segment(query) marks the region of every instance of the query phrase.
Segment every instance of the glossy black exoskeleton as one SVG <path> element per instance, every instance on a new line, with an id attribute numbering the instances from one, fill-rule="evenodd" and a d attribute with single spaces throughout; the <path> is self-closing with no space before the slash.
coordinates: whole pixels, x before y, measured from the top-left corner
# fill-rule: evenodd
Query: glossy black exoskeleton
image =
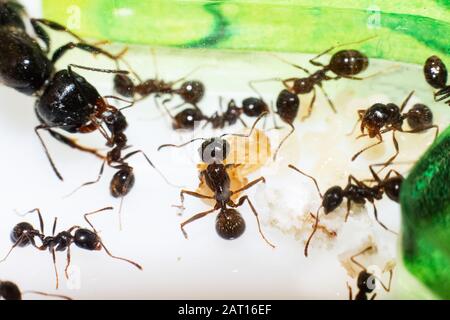
<path id="1" fill-rule="evenodd" d="M 435 101 L 443 101 L 450 106 L 450 85 L 447 85 L 448 73 L 446 66 L 442 60 L 438 57 L 434 55 L 428 58 L 425 63 L 423 70 L 425 78 L 428 84 L 437 90 L 434 94 Z"/>

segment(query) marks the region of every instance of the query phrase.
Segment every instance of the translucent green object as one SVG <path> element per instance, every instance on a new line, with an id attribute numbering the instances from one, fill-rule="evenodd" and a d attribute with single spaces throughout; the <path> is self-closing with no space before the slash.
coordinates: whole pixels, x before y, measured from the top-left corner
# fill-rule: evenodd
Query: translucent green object
<path id="1" fill-rule="evenodd" d="M 431 54 L 437 54 L 445 61 L 450 59 L 450 47 L 448 37 L 450 33 L 450 2 L 446 0 L 377 0 L 330 0 L 326 1 L 308 0 L 228 0 L 216 1 L 194 0 L 43 0 L 45 17 L 63 23 L 73 30 L 86 36 L 119 42 L 144 44 L 154 46 L 168 46 L 188 48 L 212 48 L 250 50 L 285 51 L 309 53 L 321 52 L 332 45 L 363 39 L 373 35 L 379 35 L 376 39 L 352 47 L 362 48 L 368 56 L 392 60 L 410 62 L 422 64 Z"/>
<path id="2" fill-rule="evenodd" d="M 446 299 L 450 299 L 450 191 L 449 187 L 450 177 L 450 127 L 448 127 L 415 166 L 403 184 L 401 194 L 402 224 L 402 241 L 404 261 L 407 268 L 437 294 Z"/>

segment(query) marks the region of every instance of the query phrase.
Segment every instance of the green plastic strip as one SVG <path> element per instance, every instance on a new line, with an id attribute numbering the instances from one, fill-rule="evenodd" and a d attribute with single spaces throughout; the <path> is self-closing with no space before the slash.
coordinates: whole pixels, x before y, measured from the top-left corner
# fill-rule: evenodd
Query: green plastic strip
<path id="1" fill-rule="evenodd" d="M 362 49 L 371 57 L 422 64 L 429 55 L 436 54 L 450 63 L 450 0 L 411 0 L 407 1 L 395 0 L 312 1 L 262 0 L 224 0 L 220 1 L 186 0 L 43 0 L 45 17 L 63 23 L 73 30 L 88 37 L 126 43 L 189 48 L 215 48 L 226 49 L 315 53 L 320 52 L 337 43 L 344 43 L 366 38 L 372 35 L 379 35 L 375 39 L 352 47 Z"/>

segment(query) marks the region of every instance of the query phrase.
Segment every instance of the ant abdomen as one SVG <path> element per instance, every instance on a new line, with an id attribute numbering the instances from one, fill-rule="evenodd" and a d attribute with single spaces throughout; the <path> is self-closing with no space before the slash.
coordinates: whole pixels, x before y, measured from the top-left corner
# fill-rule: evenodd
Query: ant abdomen
<path id="1" fill-rule="evenodd" d="M 239 238 L 245 231 L 246 226 L 245 222 L 240 213 L 236 210 L 227 208 L 228 209 L 222 209 L 218 215 L 216 219 L 216 230 L 219 236 L 227 240 L 231 240 Z"/>
<path id="2" fill-rule="evenodd" d="M 205 88 L 202 82 L 198 81 L 188 81 L 183 83 L 177 91 L 177 92 L 186 103 L 194 104 L 194 105 L 198 103 L 203 97 L 205 92 Z"/>
<path id="3" fill-rule="evenodd" d="M 324 213 L 327 214 L 335 210 L 342 202 L 344 197 L 344 193 L 343 189 L 339 186 L 333 186 L 327 190 L 323 196 L 322 205 L 324 208 Z"/>
<path id="4" fill-rule="evenodd" d="M 101 250 L 102 247 L 101 242 L 97 234 L 94 232 L 90 230 L 86 229 L 77 229 L 75 232 L 74 237 L 74 241 L 75 245 L 83 249 L 90 250 L 90 251 L 97 250 Z"/>
<path id="5" fill-rule="evenodd" d="M 383 184 L 384 190 L 386 194 L 392 201 L 399 202 L 400 193 L 401 187 L 403 181 L 403 177 L 399 176 L 395 177 L 393 177 L 386 180 Z"/>
<path id="6" fill-rule="evenodd" d="M 279 93 L 276 103 L 277 108 L 277 112 L 281 119 L 287 123 L 292 124 L 297 116 L 300 104 L 299 97 L 295 94 L 285 89 Z"/>
<path id="7" fill-rule="evenodd" d="M 0 297 L 3 297 L 4 300 L 22 300 L 22 294 L 20 290 L 16 284 L 12 282 L 8 281 L 1 281 L 0 290 Z"/>
<path id="8" fill-rule="evenodd" d="M 329 66 L 330 70 L 339 76 L 353 76 L 358 74 L 366 70 L 369 64 L 368 57 L 359 51 L 355 50 L 342 50 L 335 53 L 331 58 Z"/>
<path id="9" fill-rule="evenodd" d="M 430 56 L 426 61 L 423 69 L 426 81 L 431 86 L 436 89 L 443 89 L 446 85 L 448 74 L 446 67 L 442 60 L 436 56 Z"/>
<path id="10" fill-rule="evenodd" d="M 433 114 L 430 108 L 427 106 L 423 104 L 416 104 L 406 113 L 408 125 L 414 130 L 420 130 L 424 128 L 429 127 L 433 122 Z"/>
<path id="11" fill-rule="evenodd" d="M 135 88 L 134 84 L 132 80 L 129 76 L 121 74 L 116 74 L 113 81 L 114 83 L 114 90 L 119 94 L 125 97 L 129 97 L 129 98 L 133 97 L 135 92 Z"/>
<path id="12" fill-rule="evenodd" d="M 30 239 L 24 235 L 28 233 L 31 237 L 34 231 L 34 227 L 30 224 L 26 222 L 21 222 L 23 223 L 18 223 L 13 229 L 10 235 L 10 238 L 13 243 L 17 243 L 18 247 L 24 247 L 30 244 Z M 18 242 L 19 240 L 21 238 L 20 242 Z"/>
<path id="13" fill-rule="evenodd" d="M 133 170 L 130 168 L 126 168 L 120 170 L 114 174 L 110 184 L 110 192 L 112 196 L 116 198 L 126 196 L 130 191 L 134 185 L 135 181 L 135 176 Z"/>
<path id="14" fill-rule="evenodd" d="M 267 104 L 261 99 L 253 97 L 245 98 L 242 102 L 242 108 L 245 115 L 249 117 L 257 117 L 264 113 L 269 111 Z"/>

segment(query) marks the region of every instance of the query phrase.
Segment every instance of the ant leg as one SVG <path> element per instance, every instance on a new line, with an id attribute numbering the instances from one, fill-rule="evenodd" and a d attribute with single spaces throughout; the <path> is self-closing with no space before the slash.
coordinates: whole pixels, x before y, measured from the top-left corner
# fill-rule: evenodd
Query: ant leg
<path id="1" fill-rule="evenodd" d="M 268 114 L 269 113 L 265 111 L 260 115 L 258 117 L 254 122 L 248 134 L 240 134 L 232 133 L 234 134 L 226 133 L 221 135 L 220 138 L 222 138 L 226 136 L 232 136 L 248 138 L 252 136 L 254 130 L 258 122 Z"/>
<path id="2" fill-rule="evenodd" d="M 257 223 L 259 232 L 263 239 L 267 244 L 273 248 L 275 248 L 275 245 L 274 245 L 267 239 L 262 231 L 258 213 L 257 212 L 254 206 L 248 197 L 249 196 L 244 196 L 240 198 L 237 204 L 233 204 L 233 207 L 241 207 L 246 200 L 255 216 Z"/>
<path id="3" fill-rule="evenodd" d="M 114 259 L 123 261 L 131 264 L 137 268 L 137 269 L 142 270 L 143 270 L 142 266 L 135 262 L 131 260 L 124 258 L 116 256 L 112 254 L 111 253 L 104 244 L 103 241 L 100 241 L 101 246 L 102 246 L 105 251 L 110 257 Z"/>
<path id="4" fill-rule="evenodd" d="M 347 199 L 347 209 L 345 217 L 344 222 L 347 222 L 348 218 L 350 214 L 351 204 L 351 200 L 349 199 Z"/>
<path id="5" fill-rule="evenodd" d="M 297 64 L 291 62 L 286 59 L 275 54 L 269 54 L 282 62 L 286 63 L 286 64 L 290 65 L 295 68 L 299 69 L 303 71 L 309 75 L 311 74 L 310 71 L 303 67 Z"/>
<path id="6" fill-rule="evenodd" d="M 76 68 L 84 70 L 97 72 L 108 73 L 119 74 L 128 75 L 129 73 L 129 71 L 123 70 L 116 70 L 100 68 L 96 68 L 83 66 L 75 64 L 69 64 L 67 68 L 70 73 L 72 73 L 72 68 Z"/>
<path id="7" fill-rule="evenodd" d="M 86 186 L 94 184 L 100 181 L 101 177 L 102 177 L 106 161 L 103 161 L 98 175 L 96 179 L 95 180 L 84 183 L 78 187 L 66 196 L 64 197 L 68 197 L 72 195 L 82 188 Z"/>
<path id="8" fill-rule="evenodd" d="M 56 167 L 55 163 L 53 161 L 47 148 L 43 139 L 39 133 L 39 130 L 47 130 L 47 132 L 50 128 L 49 126 L 42 124 L 35 127 L 35 132 L 39 139 L 44 149 L 46 155 L 50 163 L 53 170 L 59 179 L 62 181 L 64 180 L 63 178 Z"/>
<path id="9" fill-rule="evenodd" d="M 98 149 L 86 147 L 81 145 L 77 143 L 75 139 L 72 139 L 65 136 L 53 130 L 49 129 L 48 130 L 48 131 L 52 137 L 61 142 L 67 145 L 72 148 L 85 152 L 90 153 L 97 157 L 104 160 L 104 156 L 99 153 Z"/>
<path id="10" fill-rule="evenodd" d="M 53 262 L 55 274 L 56 280 L 56 289 L 60 288 L 59 287 L 59 278 L 56 262 L 56 257 L 55 250 L 53 249 L 51 249 L 51 251 Z"/>
<path id="11" fill-rule="evenodd" d="M 188 236 L 184 228 L 186 225 L 196 220 L 200 219 L 213 212 L 217 210 L 214 208 L 207 211 L 201 212 L 193 216 L 187 220 L 181 223 L 180 226 L 182 232 L 185 238 L 188 239 Z"/>
<path id="12" fill-rule="evenodd" d="M 305 257 L 308 257 L 308 251 L 310 243 L 312 239 L 318 228 L 319 224 L 319 216 L 320 210 L 322 206 L 320 206 L 317 211 L 315 218 L 315 223 L 313 227 L 313 230 L 309 236 L 307 240 L 305 245 L 304 252 Z"/>
<path id="13" fill-rule="evenodd" d="M 113 210 L 113 207 L 106 207 L 92 212 L 86 213 L 84 214 L 84 218 L 85 220 L 90 226 L 95 233 L 97 233 L 97 231 L 93 225 L 88 218 L 88 216 L 101 212 L 108 210 Z"/>
<path id="14" fill-rule="evenodd" d="M 439 127 L 436 125 L 432 125 L 421 128 L 412 130 L 402 130 L 399 132 L 406 133 L 418 133 L 434 128 L 436 129 L 435 135 L 434 139 L 436 139 L 439 134 Z"/>
<path id="15" fill-rule="evenodd" d="M 65 275 L 66 279 L 69 279 L 68 272 L 69 266 L 70 268 L 71 260 L 70 245 L 67 248 L 67 256 L 66 260 L 67 260 L 66 266 L 64 270 Z"/>
<path id="16" fill-rule="evenodd" d="M 103 55 L 116 62 L 127 52 L 127 48 L 123 49 L 122 51 L 115 55 L 112 54 L 102 49 L 90 44 L 84 43 L 78 43 L 70 42 L 55 50 L 50 61 L 54 64 L 61 59 L 64 54 L 68 51 L 76 48 L 90 53 L 94 55 Z"/>
<path id="17" fill-rule="evenodd" d="M 195 73 L 199 70 L 205 67 L 205 65 L 201 66 L 199 66 L 193 69 L 186 74 L 180 78 L 172 82 L 172 84 L 176 84 L 180 82 L 185 80 L 193 74 Z"/>
<path id="18" fill-rule="evenodd" d="M 22 292 L 22 294 L 34 294 L 48 297 L 59 298 L 65 300 L 73 300 L 73 299 L 67 296 L 55 294 L 51 294 L 39 291 L 29 290 Z"/>
<path id="19" fill-rule="evenodd" d="M 318 84 L 319 87 L 323 94 L 327 100 L 327 101 L 334 113 L 337 113 L 337 111 L 334 105 L 334 104 L 324 89 L 321 84 Z"/>
<path id="20" fill-rule="evenodd" d="M 1 263 L 7 260 L 7 259 L 13 250 L 26 238 L 29 240 L 31 239 L 24 234 L 22 234 L 17 241 L 13 244 L 8 252 L 3 259 L 0 260 L 0 264 Z"/>
<path id="21" fill-rule="evenodd" d="M 377 37 L 378 36 L 372 36 L 361 40 L 335 45 L 321 53 L 316 56 L 308 61 L 312 64 L 316 66 L 324 67 L 325 66 L 321 63 L 314 60 L 316 60 L 322 56 L 339 47 L 350 45 L 359 44 Z"/>
<path id="22" fill-rule="evenodd" d="M 450 97 L 450 86 L 444 87 L 446 88 L 441 89 L 434 93 L 434 100 L 437 102 L 439 102 L 446 99 Z"/>
<path id="23" fill-rule="evenodd" d="M 371 300 L 375 300 L 375 299 L 377 295 L 375 292 L 370 299 Z"/>
<path id="24" fill-rule="evenodd" d="M 184 195 L 186 194 L 196 198 L 205 199 L 214 199 L 214 196 L 209 196 L 205 195 L 195 192 L 183 189 L 183 190 L 180 191 L 180 199 L 181 205 L 174 207 L 177 207 L 181 209 L 185 209 L 184 204 L 184 199 L 185 199 Z"/>
<path id="25" fill-rule="evenodd" d="M 349 294 L 349 300 L 353 300 L 352 289 L 352 288 L 347 282 L 347 286 Z"/>
<path id="26" fill-rule="evenodd" d="M 57 216 L 56 218 L 55 216 L 53 225 L 52 230 L 52 236 L 56 235 L 55 234 L 57 223 Z"/>
<path id="27" fill-rule="evenodd" d="M 395 129 L 393 132 L 392 138 L 393 136 L 393 142 L 395 150 L 395 154 L 385 162 L 381 169 L 377 172 L 380 172 L 394 161 L 397 156 L 398 156 L 399 152 L 399 147 L 398 142 L 395 137 Z"/>
<path id="28" fill-rule="evenodd" d="M 40 39 L 43 41 L 46 47 L 45 52 L 48 53 L 50 49 L 50 38 L 48 34 L 42 27 L 40 24 L 42 24 L 52 29 L 52 30 L 65 32 L 69 34 L 76 39 L 81 42 L 85 42 L 82 38 L 77 35 L 69 30 L 65 27 L 55 22 L 44 19 L 39 19 L 31 18 L 30 22 L 34 31 L 38 37 Z"/>
<path id="29" fill-rule="evenodd" d="M 39 208 L 35 208 L 27 212 L 20 216 L 25 216 L 31 213 L 37 212 L 40 225 L 40 230 L 41 234 L 44 234 L 44 225 L 42 216 Z"/>
<path id="30" fill-rule="evenodd" d="M 348 136 L 352 135 L 356 129 L 359 122 L 361 122 L 363 118 L 366 111 L 367 110 L 361 109 L 357 111 L 358 115 L 358 119 L 355 123 L 351 131 L 346 135 Z"/>
<path id="31" fill-rule="evenodd" d="M 290 126 L 291 129 L 289 133 L 282 139 L 276 150 L 274 154 L 273 160 L 275 161 L 279 151 L 281 147 L 290 136 L 295 131 L 295 127 L 290 123 L 286 123 Z"/>
<path id="32" fill-rule="evenodd" d="M 236 194 L 237 194 L 252 187 L 258 183 L 261 182 L 266 183 L 266 181 L 264 177 L 261 177 L 257 179 L 250 182 L 244 186 L 237 190 L 233 191 L 231 191 L 231 195 Z"/>
<path id="33" fill-rule="evenodd" d="M 377 209 L 374 202 L 372 202 L 373 207 L 374 211 L 374 215 L 375 219 L 378 223 L 381 226 L 386 230 L 392 233 L 397 234 L 397 233 L 391 230 L 384 225 L 378 218 L 378 214 Z"/>
<path id="34" fill-rule="evenodd" d="M 313 106 L 315 102 L 316 98 L 316 91 L 314 87 L 313 91 L 313 95 L 307 110 L 307 114 L 304 116 L 303 116 L 301 120 L 304 121 L 305 119 L 309 118 L 312 112 Z"/>
<path id="35" fill-rule="evenodd" d="M 379 141 L 369 146 L 364 148 L 358 152 L 352 157 L 351 161 L 353 161 L 361 154 L 367 150 L 380 144 L 383 142 L 382 136 L 380 135 L 378 136 L 379 140 Z"/>
<path id="36" fill-rule="evenodd" d="M 356 256 L 357 257 L 366 253 L 366 252 L 376 249 L 371 245 L 370 245 L 358 253 L 350 257 L 350 259 L 354 264 L 358 266 L 365 271 L 367 271 L 366 267 L 364 267 L 361 263 L 356 260 Z"/>
<path id="37" fill-rule="evenodd" d="M 313 181 L 317 190 L 319 194 L 320 198 L 323 198 L 323 196 L 318 185 L 317 180 L 313 177 L 305 173 L 293 165 L 292 166 L 291 164 L 287 166 L 292 169 L 309 178 Z"/>
<path id="38" fill-rule="evenodd" d="M 400 108 L 400 112 L 404 112 L 403 111 L 410 99 L 414 93 L 416 91 L 412 90 L 414 91 L 411 91 L 407 97 L 405 99 L 402 104 Z"/>
<path id="39" fill-rule="evenodd" d="M 386 292 L 390 292 L 392 282 L 393 274 L 393 270 L 390 270 L 389 272 L 390 276 L 389 277 L 389 281 L 387 286 L 380 280 L 382 279 L 378 279 L 383 288 Z"/>

